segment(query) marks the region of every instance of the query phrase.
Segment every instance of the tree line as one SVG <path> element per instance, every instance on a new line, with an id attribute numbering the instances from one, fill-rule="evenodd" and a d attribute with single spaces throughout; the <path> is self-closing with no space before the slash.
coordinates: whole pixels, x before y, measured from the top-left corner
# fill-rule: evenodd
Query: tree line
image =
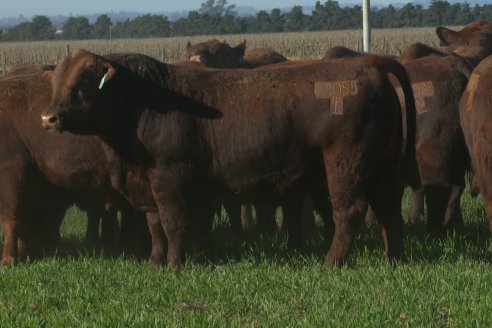
<path id="1" fill-rule="evenodd" d="M 235 5 L 227 5 L 227 0 L 206 0 L 198 10 L 190 11 L 186 17 L 171 21 L 166 16 L 147 14 L 130 19 L 113 23 L 107 15 L 100 15 L 92 25 L 86 17 L 70 17 L 64 22 L 61 31 L 57 31 L 47 16 L 36 16 L 29 22 L 21 23 L 11 28 L 0 31 L 0 41 L 28 41 L 62 39 L 98 39 L 158 37 L 250 33 L 336 30 L 360 28 L 362 24 L 362 7 L 357 5 L 350 7 L 340 7 L 338 1 L 330 0 L 323 3 L 317 1 L 311 14 L 306 14 L 301 6 L 295 5 L 288 11 L 282 11 L 277 8 L 267 11 L 263 10 L 258 12 L 253 16 L 240 16 L 234 11 Z M 467 2 L 451 4 L 444 0 L 432 0 L 428 8 L 410 3 L 398 8 L 391 5 L 379 9 L 371 8 L 371 25 L 376 28 L 388 28 L 451 25 L 463 25 L 475 19 L 492 20 L 492 4 L 470 6 Z"/>

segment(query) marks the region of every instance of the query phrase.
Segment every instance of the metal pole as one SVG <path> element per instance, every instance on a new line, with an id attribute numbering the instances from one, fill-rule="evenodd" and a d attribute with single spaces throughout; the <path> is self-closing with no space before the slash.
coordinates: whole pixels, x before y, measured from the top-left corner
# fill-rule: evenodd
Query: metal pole
<path id="1" fill-rule="evenodd" d="M 370 52 L 371 40 L 371 29 L 369 21 L 370 13 L 370 0 L 363 0 L 363 48 L 364 52 L 368 53 Z"/>

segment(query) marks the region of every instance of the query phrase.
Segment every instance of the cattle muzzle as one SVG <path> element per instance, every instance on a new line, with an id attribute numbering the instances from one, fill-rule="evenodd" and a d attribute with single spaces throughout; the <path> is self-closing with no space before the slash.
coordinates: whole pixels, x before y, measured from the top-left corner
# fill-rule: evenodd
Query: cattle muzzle
<path id="1" fill-rule="evenodd" d="M 52 113 L 49 111 L 47 111 L 41 114 L 42 124 L 43 128 L 47 130 L 56 131 L 62 132 L 63 130 L 62 117 L 57 113 Z"/>

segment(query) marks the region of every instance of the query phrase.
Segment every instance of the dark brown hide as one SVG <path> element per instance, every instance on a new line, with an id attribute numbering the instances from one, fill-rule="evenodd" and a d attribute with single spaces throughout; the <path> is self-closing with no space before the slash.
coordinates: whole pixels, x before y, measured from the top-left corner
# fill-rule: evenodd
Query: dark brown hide
<path id="1" fill-rule="evenodd" d="M 397 166 L 402 150 L 402 119 L 398 98 L 388 78 L 389 73 L 396 75 L 401 81 L 406 98 L 408 134 L 407 152 L 412 155 L 414 151 L 415 116 L 411 88 L 403 67 L 393 60 L 375 56 L 360 58 L 280 64 L 261 67 L 255 70 L 215 70 L 183 65 L 164 65 L 147 57 L 146 62 L 161 66 L 158 73 L 164 85 L 159 85 L 141 78 L 124 67 L 82 50 L 77 50 L 65 57 L 57 66 L 52 77 L 53 97 L 49 108 L 42 114 L 43 126 L 48 129 L 67 130 L 98 135 L 123 158 L 142 168 L 147 174 L 168 242 L 168 264 L 181 264 L 183 259 L 183 241 L 189 229 L 215 205 L 221 196 L 236 192 L 247 200 L 261 200 L 284 205 L 301 202 L 306 193 L 327 183 L 332 201 L 336 228 L 333 242 L 326 258 L 326 264 L 340 263 L 346 258 L 369 201 L 382 225 L 386 253 L 391 258 L 403 258 L 402 223 L 400 205 L 401 188 L 396 177 Z M 109 72 L 102 87 L 98 89 L 101 79 Z M 69 95 L 81 95 L 78 100 Z"/>
<path id="2" fill-rule="evenodd" d="M 492 56 L 489 56 L 480 63 L 474 70 L 471 76 L 468 84 L 459 104 L 460 112 L 460 121 L 466 143 L 471 159 L 471 164 L 472 178 L 471 183 L 473 191 L 482 193 L 486 213 L 490 230 L 492 233 L 492 162 L 490 159 L 492 152 L 492 133 L 491 135 L 492 113 Z"/>
<path id="3" fill-rule="evenodd" d="M 7 77 L 0 79 L 0 123 L 2 135 L 0 145 L 0 179 L 2 186 L 0 193 L 0 214 L 4 236 L 2 263 L 9 264 L 28 255 L 37 256 L 41 250 L 39 243 L 43 223 L 50 228 L 46 232 L 48 241 L 59 238 L 57 231 L 67 207 L 75 201 L 88 213 L 90 225 L 87 232 L 88 238 L 98 238 L 98 224 L 101 213 L 106 213 L 106 203 L 111 197 L 121 197 L 111 189 L 110 179 L 106 165 L 104 153 L 96 137 L 90 136 L 78 136 L 68 133 L 63 135 L 50 133 L 39 127 L 41 123 L 39 115 L 49 104 L 51 97 L 51 87 L 48 79 L 54 67 L 44 67 L 25 65 L 12 70 Z M 112 220 L 103 220 L 104 227 Z M 103 229 L 103 233 L 107 234 L 111 230 Z"/>
<path id="4" fill-rule="evenodd" d="M 412 206 L 409 220 L 414 221 L 423 215 L 423 197 L 425 193 L 428 210 L 428 231 L 433 235 L 439 235 L 449 228 L 458 228 L 462 226 L 461 210 L 459 205 L 459 201 L 464 185 L 464 176 L 468 161 L 462 133 L 459 125 L 458 108 L 459 97 L 464 90 L 471 69 L 466 59 L 454 54 L 446 55 L 446 49 L 441 52 L 421 44 L 414 44 L 408 48 L 400 58 L 406 61 L 404 65 L 411 80 L 416 100 L 417 118 L 416 153 L 416 164 L 413 159 L 409 159 L 406 174 L 406 180 L 412 186 L 424 189 L 415 191 L 412 195 Z M 357 56 L 356 52 L 339 47 L 330 54 Z M 426 54 L 430 54 L 419 59 L 407 60 L 412 57 L 418 57 Z M 476 33 L 470 37 L 477 37 Z"/>
<path id="5" fill-rule="evenodd" d="M 286 61 L 288 59 L 276 51 L 269 48 L 246 48 L 246 40 L 237 46 L 233 48 L 226 43 L 215 39 L 193 45 L 188 42 L 186 51 L 188 59 L 202 63 L 209 67 L 216 68 L 255 68 L 260 66 L 278 63 Z"/>
<path id="6" fill-rule="evenodd" d="M 209 67 L 220 68 L 224 68 L 239 67 L 242 63 L 245 52 L 245 42 L 244 42 L 233 48 L 226 43 L 213 39 L 193 45 L 189 41 L 187 45 L 186 53 L 188 60 L 199 62 L 204 64 Z"/>
<path id="7" fill-rule="evenodd" d="M 421 43 L 415 43 L 405 49 L 402 54 L 397 57 L 398 61 L 403 64 L 411 60 L 412 60 L 428 56 L 433 55 L 441 57 L 446 56 L 445 49 L 437 49 Z"/>

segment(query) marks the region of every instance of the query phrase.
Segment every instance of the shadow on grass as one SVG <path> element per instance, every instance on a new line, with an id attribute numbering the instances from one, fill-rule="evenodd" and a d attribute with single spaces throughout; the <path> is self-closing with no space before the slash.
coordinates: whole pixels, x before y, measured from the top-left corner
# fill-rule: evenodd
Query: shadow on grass
<path id="1" fill-rule="evenodd" d="M 213 230 L 206 242 L 192 246 L 187 252 L 187 262 L 214 265 L 240 261 L 248 261 L 254 263 L 270 262 L 275 263 L 289 263 L 293 261 L 299 261 L 299 257 L 307 261 L 322 263 L 329 247 L 324 243 L 322 225 L 318 221 L 314 232 L 309 239 L 305 239 L 303 247 L 298 250 L 288 249 L 287 245 L 288 235 L 282 231 L 272 234 L 264 234 L 255 226 L 247 232 L 244 241 L 233 233 L 227 220 L 222 220 Z M 405 251 L 410 263 L 428 263 L 433 264 L 445 261 L 451 263 L 463 260 L 492 263 L 491 242 L 488 226 L 483 218 L 470 222 L 466 222 L 464 230 L 460 232 L 449 232 L 441 238 L 432 238 L 427 234 L 425 222 L 421 221 L 413 224 L 407 223 L 404 228 Z M 100 258 L 124 258 L 144 262 L 148 261 L 150 250 L 147 244 L 143 249 L 134 250 L 124 253 L 120 247 L 115 247 L 109 250 L 89 245 L 82 236 L 72 234 L 63 237 L 55 253 L 45 257 L 80 259 L 89 257 Z M 383 245 L 379 226 L 374 224 L 361 233 L 356 240 L 347 264 L 353 266 L 377 264 L 385 260 Z"/>

